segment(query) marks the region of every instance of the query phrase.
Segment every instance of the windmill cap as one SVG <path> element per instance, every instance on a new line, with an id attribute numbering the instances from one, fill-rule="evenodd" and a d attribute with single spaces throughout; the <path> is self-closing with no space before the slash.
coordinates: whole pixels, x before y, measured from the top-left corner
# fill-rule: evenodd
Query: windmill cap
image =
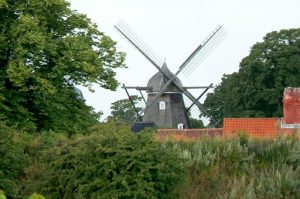
<path id="1" fill-rule="evenodd" d="M 168 68 L 165 62 L 161 68 L 161 69 L 163 72 L 162 74 L 160 71 L 151 77 L 147 85 L 147 91 L 148 93 L 152 93 L 159 92 L 165 85 L 168 81 L 169 80 L 166 76 L 170 77 L 171 78 L 175 76 Z M 174 82 L 181 87 L 183 87 L 182 83 L 178 77 L 175 77 L 175 78 L 172 83 L 168 86 L 164 93 L 173 92 L 181 92 L 175 85 L 173 82 Z"/>

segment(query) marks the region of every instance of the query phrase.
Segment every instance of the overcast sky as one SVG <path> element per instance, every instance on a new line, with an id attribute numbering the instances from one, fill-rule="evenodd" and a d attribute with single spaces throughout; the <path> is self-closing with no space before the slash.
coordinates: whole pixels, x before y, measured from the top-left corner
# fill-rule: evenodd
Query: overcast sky
<path id="1" fill-rule="evenodd" d="M 145 42 L 161 57 L 166 59 L 166 62 L 171 71 L 176 72 L 178 68 L 182 63 L 190 54 L 209 34 L 217 25 L 222 25 L 229 35 L 225 39 L 187 79 L 184 75 L 178 75 L 185 86 L 200 86 L 220 83 L 223 74 L 229 74 L 238 70 L 239 64 L 242 59 L 249 54 L 250 49 L 252 45 L 262 40 L 266 33 L 277 30 L 300 27 L 300 0 L 294 0 L 174 0 L 73 0 L 69 0 L 72 9 L 76 10 L 81 13 L 85 13 L 93 22 L 97 24 L 100 31 L 104 32 L 119 44 L 117 46 L 119 51 L 123 51 L 127 53 L 126 59 L 127 69 L 117 69 L 117 78 L 120 83 L 124 83 L 128 86 L 146 86 L 148 79 L 158 71 L 118 33 L 114 30 L 113 26 L 121 19 L 124 19 L 141 38 Z M 106 90 L 95 86 L 96 93 L 90 93 L 86 89 L 81 88 L 88 105 L 92 106 L 98 111 L 103 111 L 105 115 L 102 119 L 110 114 L 110 107 L 111 103 L 117 100 L 127 98 L 125 91 L 119 87 L 115 92 Z M 197 96 L 202 92 L 194 90 L 193 94 Z M 130 90 L 131 94 L 138 94 L 135 90 Z"/>

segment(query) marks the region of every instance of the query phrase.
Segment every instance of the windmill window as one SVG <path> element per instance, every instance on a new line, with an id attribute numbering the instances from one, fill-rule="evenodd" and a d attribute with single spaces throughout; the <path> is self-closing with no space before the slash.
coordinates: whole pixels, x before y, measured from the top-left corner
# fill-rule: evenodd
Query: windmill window
<path id="1" fill-rule="evenodd" d="M 160 101 L 159 104 L 159 109 L 161 110 L 165 110 L 166 108 L 166 102 L 164 101 Z"/>

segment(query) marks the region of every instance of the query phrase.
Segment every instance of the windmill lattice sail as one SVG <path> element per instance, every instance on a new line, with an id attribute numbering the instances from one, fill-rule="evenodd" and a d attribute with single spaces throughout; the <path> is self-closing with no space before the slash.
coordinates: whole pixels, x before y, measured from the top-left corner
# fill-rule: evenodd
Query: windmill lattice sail
<path id="1" fill-rule="evenodd" d="M 146 89 L 148 96 L 143 118 L 143 122 L 154 122 L 159 128 L 173 128 L 180 124 L 188 127 L 188 121 L 186 105 L 183 98 L 185 96 L 191 101 L 188 110 L 196 105 L 200 113 L 205 113 L 211 123 L 215 123 L 213 118 L 209 116 L 209 114 L 202 104 L 198 101 L 201 96 L 197 99 L 186 89 L 183 86 L 177 75 L 182 71 L 186 74 L 190 74 L 226 36 L 226 32 L 219 26 L 211 33 L 205 41 L 201 43 L 183 63 L 174 75 L 168 68 L 165 62 L 144 42 L 136 34 L 123 20 L 122 20 L 113 27 L 119 32 L 140 52 L 158 69 L 158 72 L 152 76 L 148 82 Z M 192 108 L 191 112 L 193 112 Z"/>
<path id="2" fill-rule="evenodd" d="M 164 60 L 161 58 L 137 35 L 124 20 L 120 20 L 114 27 L 119 32 L 134 46 L 153 64 L 159 67 L 163 66 Z"/>
<path id="3" fill-rule="evenodd" d="M 193 59 L 186 64 L 182 70 L 183 74 L 187 77 L 195 70 L 195 68 L 199 66 L 201 62 L 203 62 L 208 55 L 222 42 L 227 35 L 227 33 L 221 25 L 217 26 L 215 30 L 213 30 L 209 36 L 203 41 L 199 48 L 197 53 L 193 58 Z"/>

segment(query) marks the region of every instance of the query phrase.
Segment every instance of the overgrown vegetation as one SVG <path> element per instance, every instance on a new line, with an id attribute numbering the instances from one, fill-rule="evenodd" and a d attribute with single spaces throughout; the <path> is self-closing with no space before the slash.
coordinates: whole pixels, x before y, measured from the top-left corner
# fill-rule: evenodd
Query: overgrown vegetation
<path id="1" fill-rule="evenodd" d="M 4 124 L 0 122 L 0 190 L 5 190 L 9 197 L 16 198 L 16 197 L 20 191 L 20 184 L 18 179 L 24 175 L 24 170 L 28 165 L 28 155 L 24 153 L 24 144 L 23 146 L 21 135 L 16 133 L 14 129 L 8 127 Z"/>
<path id="2" fill-rule="evenodd" d="M 0 151 L 1 155 L 0 164 L 0 189 L 10 198 L 25 198 L 36 192 L 48 198 L 300 198 L 300 141 L 295 138 L 279 138 L 275 140 L 256 140 L 243 136 L 233 139 L 227 140 L 220 138 L 204 138 L 193 142 L 157 141 L 152 131 L 147 130 L 142 133 L 135 134 L 130 131 L 128 126 L 121 123 L 104 123 L 93 128 L 88 132 L 71 137 L 52 132 L 43 132 L 39 135 L 31 135 L 24 132 L 17 132 L 1 123 Z"/>
<path id="3" fill-rule="evenodd" d="M 298 139 L 292 138 L 279 138 L 275 140 L 256 140 L 242 136 L 238 138 L 230 140 L 216 139 L 205 139 L 194 142 L 168 142 L 164 143 L 166 149 L 170 147 L 179 150 L 186 163 L 189 170 L 189 179 L 185 189 L 182 194 L 183 198 L 278 198 L 300 198 L 300 143 Z"/>
<path id="4" fill-rule="evenodd" d="M 34 136 L 23 136 L 22 139 L 23 144 L 21 148 L 19 156 L 14 156 L 15 159 L 13 163 L 10 156 L 3 156 L 2 161 L 9 162 L 7 167 L 2 167 L 0 171 L 6 171 L 4 174 L 5 179 L 9 179 L 14 186 L 9 186 L 1 181 L 0 187 L 9 197 L 16 198 L 23 198 L 35 192 L 42 194 L 47 198 L 176 198 L 181 188 L 185 181 L 187 171 L 184 162 L 177 151 L 170 148 L 167 149 L 162 147 L 161 143 L 157 142 L 154 133 L 148 130 L 138 134 L 132 133 L 127 125 L 119 123 L 105 123 L 95 127 L 84 135 L 79 135 L 69 138 L 61 134 L 50 132 L 44 132 L 40 135 Z M 14 168 L 17 172 L 7 172 Z M 5 150 L 13 151 L 10 147 Z M 1 143 L 5 142 L 1 136 Z M 18 163 L 22 161 L 22 165 Z"/>
<path id="5" fill-rule="evenodd" d="M 177 152 L 170 149 L 164 151 L 154 139 L 153 134 L 145 132 L 140 134 L 133 134 L 128 127 L 122 126 L 117 127 L 109 123 L 100 126 L 95 129 L 93 133 L 85 136 L 78 136 L 74 139 L 62 142 L 57 147 L 46 150 L 41 159 L 43 171 L 40 174 L 39 184 L 33 181 L 32 190 L 38 190 L 46 196 L 50 198 L 154 198 L 172 198 L 174 190 L 183 182 L 185 170 Z M 30 173 L 34 173 L 35 169 L 34 167 L 29 169 Z"/>

